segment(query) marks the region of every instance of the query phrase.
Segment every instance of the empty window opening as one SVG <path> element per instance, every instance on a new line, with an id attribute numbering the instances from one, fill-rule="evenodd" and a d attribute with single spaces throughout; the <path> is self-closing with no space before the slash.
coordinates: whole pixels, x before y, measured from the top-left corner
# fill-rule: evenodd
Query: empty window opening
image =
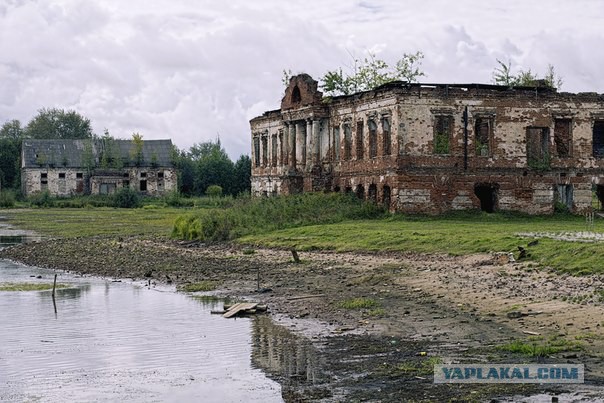
<path id="1" fill-rule="evenodd" d="M 141 178 L 146 178 L 147 174 L 146 172 L 141 172 L 140 175 Z"/>
<path id="2" fill-rule="evenodd" d="M 476 184 L 474 188 L 474 192 L 476 196 L 480 201 L 480 209 L 488 213 L 493 213 L 497 208 L 497 192 L 499 187 L 498 184 L 492 184 L 489 183 L 485 184 Z"/>
<path id="3" fill-rule="evenodd" d="M 83 179 L 83 173 L 79 172 L 77 173 L 76 174 L 76 179 Z"/>
<path id="4" fill-rule="evenodd" d="M 356 127 L 356 155 L 357 159 L 363 159 L 364 157 L 364 134 L 363 136 L 364 125 L 363 121 L 358 121 Z"/>
<path id="5" fill-rule="evenodd" d="M 365 193 L 364 186 L 360 184 L 356 187 L 355 193 L 357 197 L 358 198 L 362 200 L 365 198 Z"/>
<path id="6" fill-rule="evenodd" d="M 491 152 L 491 146 L 490 146 L 492 135 L 492 120 L 487 118 L 477 118 L 475 125 L 475 147 L 477 156 L 489 156 Z"/>
<path id="7" fill-rule="evenodd" d="M 141 180 L 139 184 L 139 189 L 142 193 L 143 192 L 147 191 L 147 181 L 145 180 Z"/>
<path id="8" fill-rule="evenodd" d="M 592 203 L 592 207 L 593 207 L 598 210 L 603 210 L 604 204 L 604 185 L 596 185 L 593 187 L 593 191 L 595 195 L 595 198 L 592 197 L 592 201 L 595 201 L 595 203 Z"/>
<path id="9" fill-rule="evenodd" d="M 569 184 L 563 184 L 561 185 L 555 185 L 554 189 L 555 191 L 555 210 L 560 211 L 568 211 L 572 210 L 573 200 L 573 186 Z"/>
<path id="10" fill-rule="evenodd" d="M 291 99 L 292 103 L 297 103 L 301 102 L 301 93 L 299 87 L 296 85 L 293 89 Z"/>
<path id="11" fill-rule="evenodd" d="M 64 179 L 66 178 L 66 174 L 64 173 L 59 173 L 58 175 L 59 179 Z"/>
<path id="12" fill-rule="evenodd" d="M 391 190 L 389 186 L 385 185 L 383 188 L 382 204 L 386 209 L 390 209 L 391 199 Z"/>
<path id="13" fill-rule="evenodd" d="M 570 157 L 571 153 L 572 136 L 571 129 L 572 128 L 571 123 L 572 123 L 571 119 L 556 119 L 554 126 L 554 141 L 556 149 L 557 156 L 561 158 L 565 158 Z"/>
<path id="14" fill-rule="evenodd" d="M 254 163 L 255 167 L 259 167 L 260 165 L 260 140 L 258 137 L 254 137 L 253 141 L 254 145 Z"/>
<path id="15" fill-rule="evenodd" d="M 339 193 L 340 191 L 341 190 L 339 186 L 335 186 L 333 190 L 335 193 Z"/>
<path id="16" fill-rule="evenodd" d="M 41 179 L 47 179 L 48 175 L 47 173 L 41 173 Z"/>
<path id="17" fill-rule="evenodd" d="M 527 130 L 527 162 L 530 168 L 543 169 L 549 168 L 550 161 L 549 146 L 549 129 L 542 127 L 529 127 Z"/>
<path id="18" fill-rule="evenodd" d="M 377 127 L 376 123 L 372 120 L 368 120 L 369 140 L 369 158 L 375 158 L 377 155 Z"/>
<path id="19" fill-rule="evenodd" d="M 388 117 L 384 117 L 381 122 L 382 124 L 383 147 L 383 155 L 390 155 L 391 153 L 391 136 L 390 121 Z"/>
<path id="20" fill-rule="evenodd" d="M 352 141 L 352 130 L 350 124 L 345 124 L 344 127 L 344 154 L 343 159 L 345 160 L 349 160 L 351 159 Z"/>
<path id="21" fill-rule="evenodd" d="M 262 166 L 267 166 L 268 150 L 268 144 L 267 137 L 263 136 L 261 140 L 262 144 Z"/>
<path id="22" fill-rule="evenodd" d="M 593 157 L 600 158 L 604 157 L 604 120 L 600 121 L 595 121 L 593 128 Z"/>
<path id="23" fill-rule="evenodd" d="M 123 174 L 123 177 L 128 178 L 129 178 L 129 173 L 127 172 Z"/>
<path id="24" fill-rule="evenodd" d="M 450 139 L 452 131 L 452 116 L 435 116 L 434 135 L 434 154 L 450 154 Z"/>
<path id="25" fill-rule="evenodd" d="M 283 165 L 284 161 L 284 157 L 283 136 L 283 130 L 279 130 L 278 140 L 279 142 L 279 147 L 278 156 L 279 160 L 278 164 L 281 165 Z"/>
<path id="26" fill-rule="evenodd" d="M 157 178 L 159 179 L 163 179 L 164 177 L 164 172 L 161 172 L 161 171 L 157 173 Z"/>
<path id="27" fill-rule="evenodd" d="M 278 160 L 277 161 L 278 156 L 277 151 L 278 151 L 278 147 L 277 136 L 275 133 L 271 138 L 271 162 L 273 167 L 277 166 Z"/>
<path id="28" fill-rule="evenodd" d="M 130 185 L 130 181 L 128 180 L 123 180 L 122 183 L 122 185 L 124 188 L 128 188 Z"/>
<path id="29" fill-rule="evenodd" d="M 372 203 L 377 204 L 377 185 L 373 184 L 371 184 L 368 189 L 368 198 Z"/>
<path id="30" fill-rule="evenodd" d="M 352 194 L 353 190 L 352 191 L 352 187 L 348 186 L 346 187 L 345 188 L 345 194 Z"/>

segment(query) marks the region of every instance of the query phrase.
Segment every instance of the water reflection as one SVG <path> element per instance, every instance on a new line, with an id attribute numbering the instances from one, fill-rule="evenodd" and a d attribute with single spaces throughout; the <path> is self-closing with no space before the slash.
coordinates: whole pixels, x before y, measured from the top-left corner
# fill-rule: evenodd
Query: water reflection
<path id="1" fill-rule="evenodd" d="M 320 355 L 314 346 L 306 339 L 297 336 L 282 326 L 275 324 L 267 316 L 258 316 L 254 318 L 252 329 L 252 363 L 258 367 L 278 377 L 288 378 L 300 382 L 315 384 L 323 382 L 325 375 L 321 372 Z"/>

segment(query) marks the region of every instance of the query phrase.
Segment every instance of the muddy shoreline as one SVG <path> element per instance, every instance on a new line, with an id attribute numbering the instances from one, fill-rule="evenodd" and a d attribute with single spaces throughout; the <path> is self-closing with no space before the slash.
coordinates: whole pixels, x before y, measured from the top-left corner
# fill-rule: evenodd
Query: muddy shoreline
<path id="1" fill-rule="evenodd" d="M 604 393 L 600 388 L 604 374 L 604 308 L 597 295 L 604 280 L 596 276 L 572 278 L 537 270 L 529 264 L 503 261 L 500 255 L 480 255 L 459 257 L 407 254 L 379 254 L 312 252 L 298 252 L 302 262 L 295 264 L 290 251 L 258 248 L 233 244 L 207 245 L 196 242 L 181 242 L 160 238 L 99 238 L 37 241 L 0 250 L 0 257 L 36 266 L 120 279 L 179 285 L 209 280 L 218 286 L 213 294 L 268 303 L 273 321 L 309 339 L 320 355 L 321 378 L 310 380 L 305 376 L 268 371 L 283 385 L 283 396 L 286 401 L 485 401 L 511 396 L 555 395 L 579 391 L 584 396 L 598 397 Z M 485 385 L 434 385 L 430 366 L 437 361 L 452 363 L 537 362 L 537 358 L 517 357 L 496 348 L 503 343 L 524 339 L 531 334 L 562 336 L 584 341 L 585 348 L 577 352 L 555 354 L 539 360 L 553 363 L 568 362 L 586 364 L 586 386 L 526 385 L 497 384 Z M 357 298 L 372 299 L 377 307 L 356 309 L 342 308 L 342 302 Z M 509 311 L 538 314 L 509 319 Z M 573 302 L 565 299 L 565 295 L 573 295 Z"/>

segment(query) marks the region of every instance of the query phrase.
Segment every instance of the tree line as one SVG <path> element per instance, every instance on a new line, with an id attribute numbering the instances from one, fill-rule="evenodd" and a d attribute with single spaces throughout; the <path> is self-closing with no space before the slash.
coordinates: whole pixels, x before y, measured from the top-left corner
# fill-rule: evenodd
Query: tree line
<path id="1" fill-rule="evenodd" d="M 121 169 L 123 166 L 112 137 L 106 129 L 102 136 L 98 136 L 93 132 L 90 120 L 77 112 L 54 108 L 42 108 L 24 127 L 19 120 L 7 120 L 0 128 L 0 189 L 11 189 L 19 192 L 21 184 L 21 147 L 24 139 L 87 139 L 104 141 L 105 151 L 100 157 L 99 168 Z M 223 195 L 236 195 L 250 192 L 251 158 L 247 155 L 243 155 L 234 163 L 221 145 L 220 140 L 212 141 L 195 144 L 188 150 L 182 150 L 173 144 L 172 161 L 178 172 L 178 188 L 180 193 L 187 196 L 201 196 L 206 194 L 209 187 L 215 196 L 218 187 Z M 136 132 L 131 137 L 135 145 L 130 157 L 137 162 L 137 149 L 142 150 L 143 136 Z M 91 170 L 95 168 L 92 158 L 86 168 Z M 88 160 L 84 154 L 83 161 Z"/>

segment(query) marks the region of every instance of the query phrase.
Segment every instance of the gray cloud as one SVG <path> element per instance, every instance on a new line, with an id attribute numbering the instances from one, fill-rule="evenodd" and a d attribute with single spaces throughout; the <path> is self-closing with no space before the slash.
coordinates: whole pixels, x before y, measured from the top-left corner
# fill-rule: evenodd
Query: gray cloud
<path id="1" fill-rule="evenodd" d="M 135 130 L 148 139 L 170 137 L 181 148 L 219 137 L 233 159 L 249 151 L 249 119 L 267 110 L 278 108 L 283 89 L 281 81 L 283 69 L 308 73 L 317 78 L 326 71 L 351 64 L 351 55 L 362 58 L 369 50 L 393 64 L 403 53 L 421 50 L 426 54 L 423 66 L 429 82 L 489 82 L 497 59 L 510 60 L 513 66 L 543 73 L 550 62 L 564 78 L 564 91 L 604 91 L 604 80 L 599 72 L 604 56 L 599 18 L 602 14 L 604 3 L 586 0 L 570 2 L 551 0 L 545 8 L 542 3 L 517 0 L 495 0 L 487 2 L 475 0 L 410 0 L 399 2 L 385 0 L 284 2 L 273 0 L 254 2 L 239 0 L 225 2 L 186 0 L 106 0 L 99 2 L 72 0 L 3 0 L 0 9 L 0 120 L 19 119 L 25 124 L 41 107 L 60 107 L 74 109 L 91 119 L 97 134 L 106 128 L 116 137 L 129 137 Z"/>

